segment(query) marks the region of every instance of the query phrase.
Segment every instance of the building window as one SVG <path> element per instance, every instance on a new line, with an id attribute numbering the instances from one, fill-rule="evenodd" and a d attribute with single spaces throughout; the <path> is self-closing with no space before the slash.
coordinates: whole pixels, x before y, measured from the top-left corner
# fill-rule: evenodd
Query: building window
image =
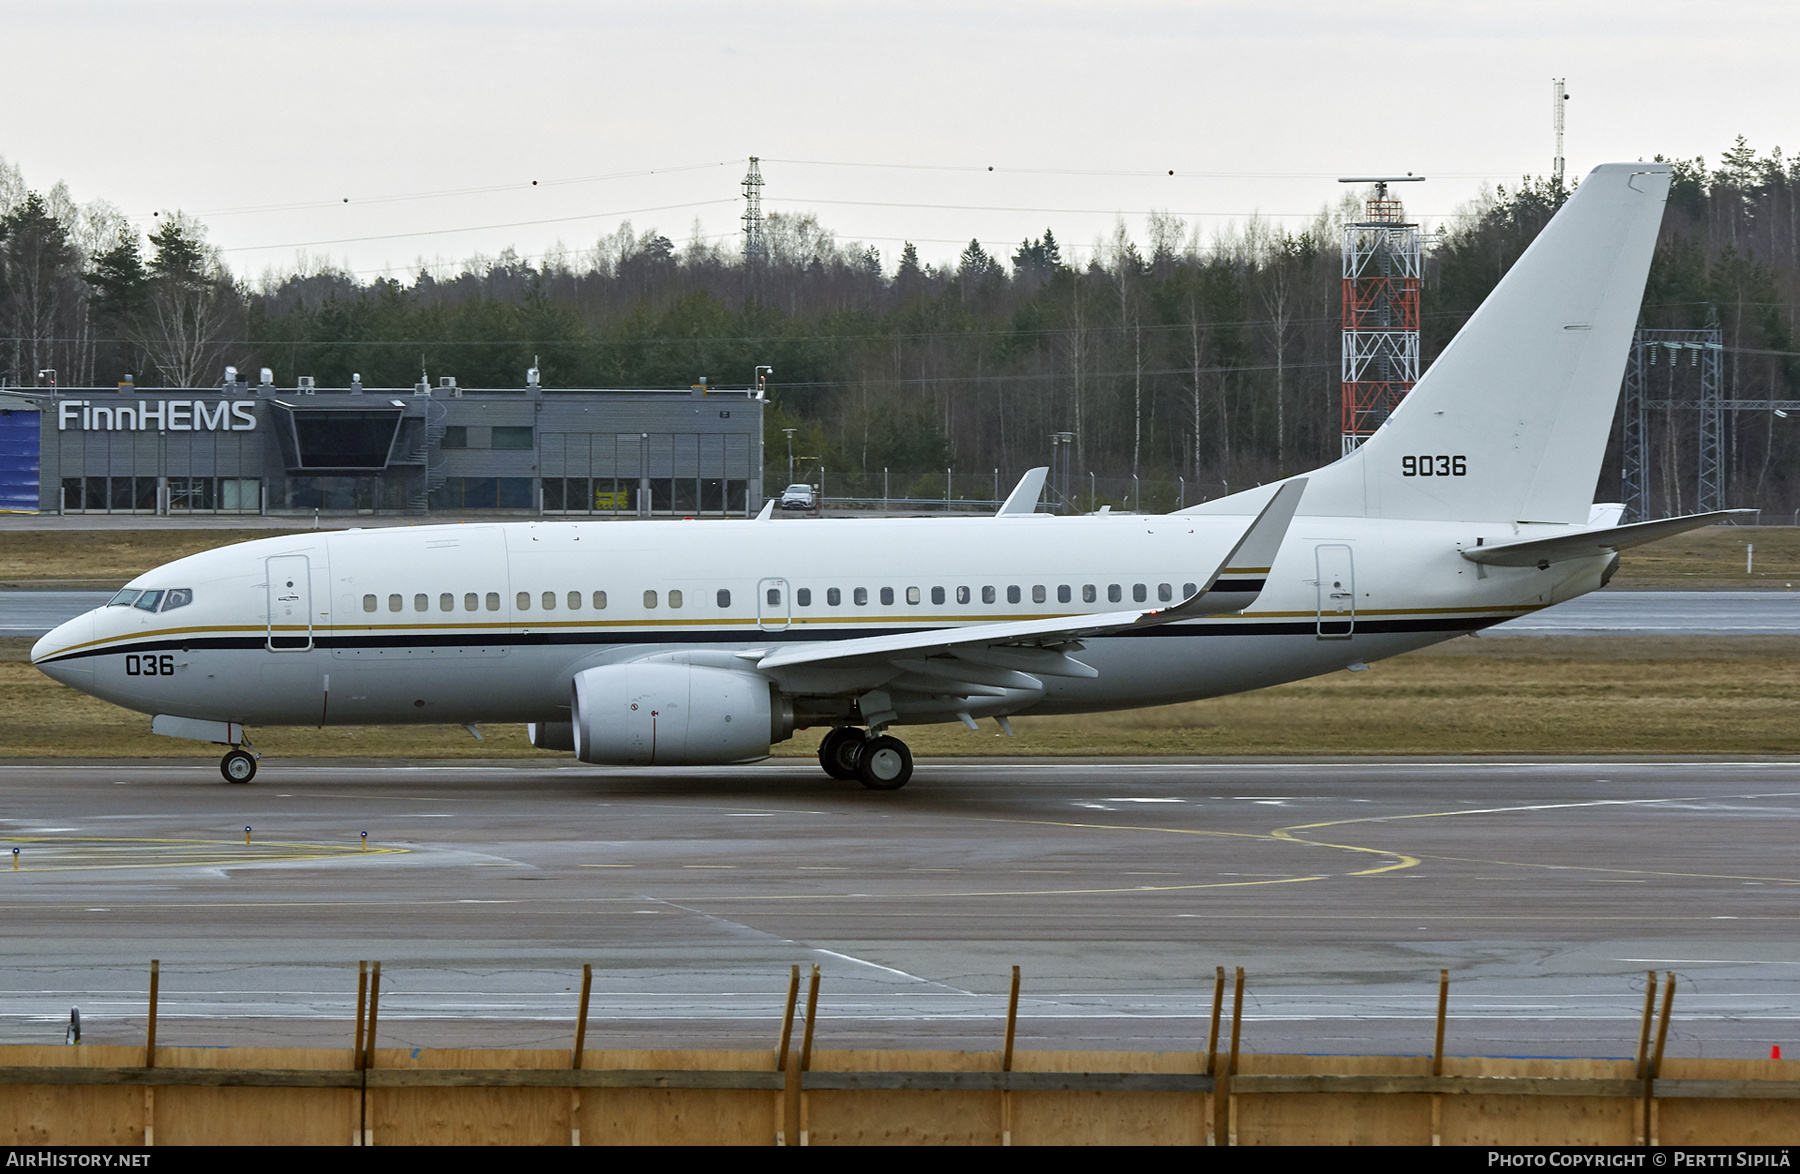
<path id="1" fill-rule="evenodd" d="M 498 450 L 531 450 L 534 446 L 534 426 L 493 426 L 491 448 Z"/>
<path id="2" fill-rule="evenodd" d="M 447 426 L 440 447 L 444 449 L 468 449 L 468 427 L 459 425 L 457 426 Z"/>
<path id="3" fill-rule="evenodd" d="M 731 592 L 727 589 L 719 589 L 716 594 L 716 598 L 717 606 L 722 609 L 729 608 L 731 604 Z"/>
<path id="4" fill-rule="evenodd" d="M 366 613 L 374 613 L 377 609 L 377 597 L 373 594 L 365 594 L 362 598 L 362 610 Z"/>

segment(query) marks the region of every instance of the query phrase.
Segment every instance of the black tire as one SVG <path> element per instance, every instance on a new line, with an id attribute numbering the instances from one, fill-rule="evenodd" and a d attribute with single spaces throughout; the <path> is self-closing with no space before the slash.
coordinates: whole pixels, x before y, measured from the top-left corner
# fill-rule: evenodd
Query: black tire
<path id="1" fill-rule="evenodd" d="M 896 790 L 906 785 L 913 771 L 913 761 L 908 747 L 899 739 L 884 735 L 867 741 L 858 759 L 857 777 L 866 788 L 885 791 Z"/>
<path id="2" fill-rule="evenodd" d="M 819 759 L 822 769 L 831 777 L 842 780 L 857 779 L 857 761 L 866 742 L 864 731 L 854 727 L 836 727 L 824 737 L 819 748 Z"/>
<path id="3" fill-rule="evenodd" d="M 254 777 L 257 770 L 257 762 L 254 756 L 240 749 L 234 749 L 223 756 L 220 765 L 221 773 L 226 782 L 234 784 L 248 784 Z"/>

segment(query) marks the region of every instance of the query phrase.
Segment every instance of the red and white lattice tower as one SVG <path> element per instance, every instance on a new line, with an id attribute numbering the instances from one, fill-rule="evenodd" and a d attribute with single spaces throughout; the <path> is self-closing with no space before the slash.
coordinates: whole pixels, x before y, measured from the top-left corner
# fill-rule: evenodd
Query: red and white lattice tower
<path id="1" fill-rule="evenodd" d="M 1419 378 L 1419 354 L 1421 253 L 1419 225 L 1407 221 L 1401 200 L 1389 196 L 1389 184 L 1422 181 L 1424 177 L 1348 178 L 1339 182 L 1374 185 L 1374 195 L 1365 202 L 1363 218 L 1344 228 L 1342 264 L 1342 452 L 1347 455 L 1377 430 Z"/>

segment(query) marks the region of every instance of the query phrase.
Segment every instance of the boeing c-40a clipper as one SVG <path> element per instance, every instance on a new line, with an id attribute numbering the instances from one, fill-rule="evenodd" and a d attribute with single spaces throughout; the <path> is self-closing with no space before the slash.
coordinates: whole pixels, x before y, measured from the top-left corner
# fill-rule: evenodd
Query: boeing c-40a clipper
<path id="1" fill-rule="evenodd" d="M 753 762 L 800 727 L 830 725 L 818 756 L 827 773 L 881 790 L 904 786 L 914 767 L 896 726 L 993 719 L 1150 706 L 1242 691 L 1373 661 L 1492 625 L 1602 587 L 1624 548 L 1720 519 L 1715 513 L 1619 527 L 1617 510 L 1592 500 L 1670 179 L 1662 164 L 1609 164 L 1593 171 L 1382 427 L 1353 453 L 1318 471 L 1163 516 L 1034 514 L 1045 470 L 1030 473 L 994 518 L 881 520 L 757 521 L 537 522 L 296 533 L 187 556 L 136 578 L 108 604 L 62 625 L 35 645 L 33 663 L 58 682 L 152 716 L 155 732 L 227 745 L 224 777 L 246 783 L 257 766 L 246 726 L 525 722 L 537 747 L 572 752 L 583 762 L 641 767 Z"/>

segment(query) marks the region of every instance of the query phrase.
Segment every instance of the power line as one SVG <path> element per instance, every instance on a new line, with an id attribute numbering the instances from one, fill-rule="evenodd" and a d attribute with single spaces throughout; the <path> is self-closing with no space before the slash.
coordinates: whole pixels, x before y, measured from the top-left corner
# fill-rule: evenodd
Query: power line
<path id="1" fill-rule="evenodd" d="M 737 202 L 729 197 L 659 206 L 505 223 L 335 239 L 254 246 L 236 246 L 221 248 L 220 252 L 264 251 L 268 250 L 403 239 L 458 233 L 562 223 L 708 206 Z"/>

